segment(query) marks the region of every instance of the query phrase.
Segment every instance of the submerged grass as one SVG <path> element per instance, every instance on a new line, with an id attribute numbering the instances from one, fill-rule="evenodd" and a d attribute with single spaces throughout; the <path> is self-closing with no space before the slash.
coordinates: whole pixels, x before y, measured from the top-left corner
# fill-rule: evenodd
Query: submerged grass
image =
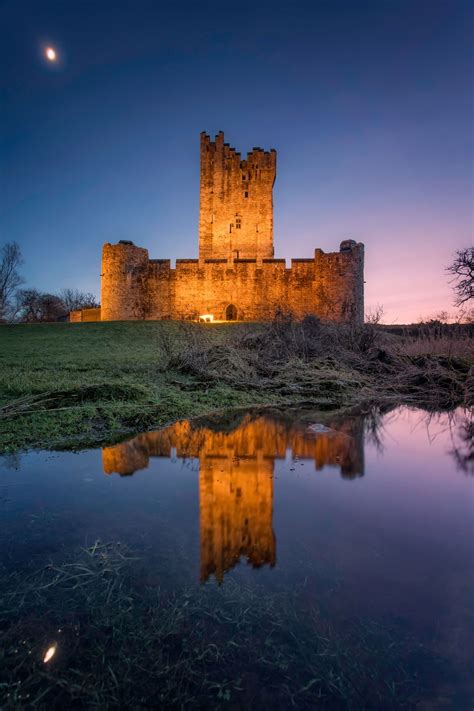
<path id="1" fill-rule="evenodd" d="M 96 541 L 92 546 L 76 550 L 70 559 L 54 562 L 28 576 L 17 572 L 2 572 L 0 603 L 0 704 L 1 708 L 255 708 L 344 709 L 413 707 L 423 694 L 424 672 L 443 674 L 441 661 L 385 627 L 368 619 L 337 628 L 327 622 L 322 592 L 316 605 L 298 590 L 271 593 L 229 579 L 222 588 L 214 584 L 171 592 L 152 586 L 138 556 L 119 544 Z M 52 647 L 56 654 L 45 664 L 45 651 Z"/>
<path id="2" fill-rule="evenodd" d="M 64 448 L 97 444 L 188 417 L 231 407 L 263 404 L 288 405 L 304 402 L 337 409 L 366 401 L 401 402 L 433 408 L 471 405 L 474 400 L 472 338 L 459 338 L 454 347 L 452 338 L 441 353 L 428 339 L 416 343 L 383 331 L 374 326 L 336 326 L 308 318 L 299 323 L 280 313 L 271 324 L 204 325 L 172 322 L 131 322 L 17 325 L 0 327 L 0 453 L 27 447 Z"/>

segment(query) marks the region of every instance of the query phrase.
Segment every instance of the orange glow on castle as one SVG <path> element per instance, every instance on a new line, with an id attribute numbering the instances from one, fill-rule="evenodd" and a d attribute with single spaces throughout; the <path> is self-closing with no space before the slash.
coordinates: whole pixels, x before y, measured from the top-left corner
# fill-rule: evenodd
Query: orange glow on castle
<path id="1" fill-rule="evenodd" d="M 341 241 L 339 252 L 325 253 L 317 247 L 309 258 L 291 259 L 291 267 L 287 269 L 285 260 L 274 258 L 273 227 L 273 187 L 276 177 L 277 151 L 254 148 L 244 158 L 224 140 L 224 133 L 220 131 L 213 142 L 205 132 L 200 137 L 200 163 L 199 259 L 177 259 L 175 269 L 167 259 L 150 259 L 147 250 L 127 241 L 104 245 L 102 254 L 101 309 L 71 312 L 71 320 L 131 320 L 184 319 L 209 321 L 270 321 L 277 311 L 291 312 L 297 319 L 312 314 L 327 320 L 362 322 L 364 317 L 364 245 L 348 239 Z"/>

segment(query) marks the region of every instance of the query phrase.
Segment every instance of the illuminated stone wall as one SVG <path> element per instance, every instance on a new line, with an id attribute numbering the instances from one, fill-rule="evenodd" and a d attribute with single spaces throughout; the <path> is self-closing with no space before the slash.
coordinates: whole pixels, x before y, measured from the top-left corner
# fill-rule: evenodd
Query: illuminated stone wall
<path id="1" fill-rule="evenodd" d="M 96 308 L 80 309 L 71 311 L 69 314 L 69 322 L 96 322 L 101 321 L 101 307 Z"/>
<path id="2" fill-rule="evenodd" d="M 217 259 L 229 259 L 233 257 L 258 259 L 273 258 L 273 203 L 272 192 L 276 174 L 276 150 L 265 151 L 257 147 L 248 153 L 246 159 L 241 160 L 241 154 L 224 142 L 224 135 L 221 131 L 213 142 L 205 132 L 201 134 L 200 211 L 199 220 L 199 260 L 212 258 Z"/>
<path id="3" fill-rule="evenodd" d="M 311 314 L 338 321 L 362 321 L 364 312 L 364 246 L 351 240 L 342 241 L 339 253 L 326 253 L 317 248 L 312 258 L 291 260 L 291 268 L 286 268 L 285 260 L 273 259 L 273 206 L 272 191 L 276 173 L 276 152 L 253 149 L 243 161 L 235 150 L 224 143 L 224 136 L 220 132 L 213 143 L 206 134 L 201 134 L 201 181 L 199 235 L 199 259 L 180 259 L 172 269 L 169 260 L 149 260 L 148 251 L 128 242 L 104 245 L 102 259 L 101 320 L 194 319 L 203 314 L 212 314 L 215 320 L 226 320 L 232 310 L 238 320 L 267 320 L 272 318 L 277 310 L 291 311 L 298 318 Z"/>
<path id="4" fill-rule="evenodd" d="M 203 314 L 213 314 L 215 319 L 226 319 L 226 308 L 231 304 L 236 307 L 238 320 L 270 320 L 278 309 L 291 312 L 299 318 L 309 314 L 340 321 L 363 319 L 363 270 L 364 252 L 363 245 L 354 243 L 340 252 L 327 254 L 317 249 L 313 258 L 291 260 L 291 267 L 287 269 L 284 260 L 266 259 L 259 263 L 256 259 L 214 260 L 177 260 L 176 268 L 172 269 L 169 260 L 149 260 L 147 250 L 128 244 L 104 245 L 102 267 L 102 320 L 177 319 L 191 319 Z"/>

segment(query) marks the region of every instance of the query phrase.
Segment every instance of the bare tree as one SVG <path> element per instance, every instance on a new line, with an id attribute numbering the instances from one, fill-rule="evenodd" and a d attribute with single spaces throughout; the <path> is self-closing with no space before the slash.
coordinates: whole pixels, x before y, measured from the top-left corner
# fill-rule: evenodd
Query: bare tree
<path id="1" fill-rule="evenodd" d="M 435 320 L 438 321 L 443 324 L 447 324 L 450 320 L 450 316 L 448 312 L 444 310 L 442 310 L 435 316 Z"/>
<path id="2" fill-rule="evenodd" d="M 381 321 L 384 315 L 384 309 L 383 305 L 377 304 L 374 308 L 368 309 L 365 315 L 365 323 L 372 325 L 378 325 Z"/>
<path id="3" fill-rule="evenodd" d="M 461 306 L 474 298 L 474 247 L 469 247 L 461 250 L 457 250 L 456 255 L 451 265 L 447 267 L 447 272 L 453 276 L 452 282 L 456 295 L 455 305 Z"/>
<path id="4" fill-rule="evenodd" d="M 94 295 L 90 293 L 81 291 L 77 289 L 65 288 L 60 291 L 58 295 L 64 305 L 67 312 L 78 309 L 95 308 L 99 305 Z"/>
<path id="5" fill-rule="evenodd" d="M 15 306 L 16 320 L 29 323 L 38 322 L 51 322 L 63 320 L 71 310 L 83 308 L 93 308 L 98 306 L 94 296 L 74 289 L 64 289 L 58 295 L 40 291 L 34 288 L 17 290 L 15 297 Z"/>
<path id="6" fill-rule="evenodd" d="M 51 322 L 59 320 L 67 315 L 67 310 L 59 296 L 52 294 L 39 292 L 38 290 L 33 288 L 20 291 L 18 295 L 20 320 L 27 323 L 38 322 Z"/>
<path id="7" fill-rule="evenodd" d="M 21 251 L 19 245 L 15 242 L 11 242 L 5 244 L 0 251 L 0 321 L 6 318 L 14 293 L 23 282 L 23 279 L 19 273 L 19 269 L 23 262 Z"/>
<path id="8" fill-rule="evenodd" d="M 470 307 L 468 308 L 461 308 L 459 318 L 460 316 L 459 321 L 460 323 L 469 324 L 474 324 L 474 307 Z"/>
<path id="9" fill-rule="evenodd" d="M 18 307 L 19 320 L 26 322 L 33 322 L 41 320 L 40 317 L 40 303 L 41 293 L 36 289 L 32 288 L 21 290 L 17 293 L 18 303 L 17 309 Z"/>
<path id="10" fill-rule="evenodd" d="M 40 303 L 42 317 L 41 320 L 47 322 L 51 322 L 58 321 L 67 316 L 67 311 L 60 297 L 54 294 L 46 293 L 42 293 Z"/>

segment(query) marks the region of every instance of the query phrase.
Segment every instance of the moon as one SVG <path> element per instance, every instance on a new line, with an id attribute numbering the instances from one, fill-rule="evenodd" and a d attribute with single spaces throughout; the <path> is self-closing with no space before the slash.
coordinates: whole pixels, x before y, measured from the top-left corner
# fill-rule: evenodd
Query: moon
<path id="1" fill-rule="evenodd" d="M 51 62 L 55 62 L 57 58 L 57 54 L 53 47 L 47 47 L 45 51 L 45 55 L 47 59 Z"/>

